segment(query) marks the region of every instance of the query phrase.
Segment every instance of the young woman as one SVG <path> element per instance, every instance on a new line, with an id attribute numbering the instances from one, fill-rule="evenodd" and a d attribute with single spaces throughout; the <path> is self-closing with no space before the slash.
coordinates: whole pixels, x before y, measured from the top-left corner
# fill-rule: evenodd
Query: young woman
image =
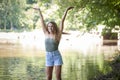
<path id="1" fill-rule="evenodd" d="M 55 67 L 56 80 L 61 80 L 61 70 L 63 62 L 62 59 L 61 55 L 58 49 L 58 48 L 60 41 L 64 26 L 64 21 L 66 17 L 68 11 L 74 7 L 68 7 L 65 11 L 61 21 L 60 24 L 59 28 L 58 28 L 56 23 L 54 22 L 50 22 L 46 25 L 44 21 L 43 15 L 42 14 L 40 8 L 33 8 L 39 11 L 39 14 L 41 18 L 41 22 L 44 34 L 45 34 L 45 40 L 46 56 L 46 70 L 47 80 L 52 80 L 52 77 L 53 67 Z"/>

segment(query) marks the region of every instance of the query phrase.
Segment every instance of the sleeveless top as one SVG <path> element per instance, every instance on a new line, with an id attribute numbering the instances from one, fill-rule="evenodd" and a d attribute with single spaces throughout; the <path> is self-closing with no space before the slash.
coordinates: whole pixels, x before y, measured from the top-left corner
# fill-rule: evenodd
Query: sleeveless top
<path id="1" fill-rule="evenodd" d="M 51 38 L 45 38 L 45 47 L 47 52 L 49 52 L 53 51 L 58 50 L 58 48 L 59 42 L 57 42 L 53 39 Z"/>

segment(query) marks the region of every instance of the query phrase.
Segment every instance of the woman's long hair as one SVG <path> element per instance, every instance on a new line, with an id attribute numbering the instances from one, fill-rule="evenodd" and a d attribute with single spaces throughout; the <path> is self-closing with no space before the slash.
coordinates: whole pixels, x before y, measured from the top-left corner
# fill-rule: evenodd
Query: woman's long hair
<path id="1" fill-rule="evenodd" d="M 59 30 L 56 23 L 51 21 L 51 23 L 50 21 L 47 25 L 47 28 L 49 23 L 50 23 L 54 25 L 54 30 L 55 38 L 56 42 L 59 42 L 59 40 L 57 36 L 58 36 L 59 32 Z"/>
<path id="2" fill-rule="evenodd" d="M 48 23 L 47 24 L 47 28 L 49 23 L 50 23 L 54 25 L 54 29 L 55 33 L 53 33 L 57 35 L 58 33 L 58 28 L 56 23 L 52 21 Z"/>

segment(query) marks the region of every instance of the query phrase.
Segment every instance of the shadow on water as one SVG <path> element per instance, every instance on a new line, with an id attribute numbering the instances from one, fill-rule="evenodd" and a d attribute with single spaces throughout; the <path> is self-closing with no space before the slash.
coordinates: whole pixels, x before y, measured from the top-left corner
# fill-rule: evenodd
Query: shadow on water
<path id="1" fill-rule="evenodd" d="M 109 65 L 108 61 L 105 60 L 110 60 L 111 56 L 113 56 L 113 55 L 111 52 L 109 53 L 106 51 L 111 49 L 107 47 L 105 51 L 100 49 L 97 48 L 99 47 L 96 47 L 91 50 L 88 50 L 86 53 L 88 54 L 84 54 L 84 52 L 80 51 L 73 50 L 69 50 L 65 51 L 63 50 L 62 54 L 64 63 L 62 70 L 62 79 L 65 80 L 92 80 L 98 76 L 100 76 L 102 74 L 106 74 L 112 70 L 112 69 Z M 27 56 L 13 57 L 0 57 L 0 80 L 46 80 L 45 77 L 45 56 L 42 56 L 38 55 L 40 56 L 25 57 Z M 26 52 L 27 52 L 28 55 L 31 51 L 35 54 L 39 52 L 39 49 L 29 49 L 30 50 L 29 52 L 27 48 L 23 48 L 25 49 L 20 49 L 21 52 L 19 53 Z M 17 47 L 15 48 L 18 50 L 14 50 L 15 52 L 13 53 L 17 53 L 17 51 L 20 51 L 16 48 L 20 48 L 22 47 L 13 46 L 15 47 L 13 48 Z M 9 50 L 6 52 L 12 52 L 11 49 L 5 49 L 3 50 Z M 53 80 L 57 80 L 55 78 L 55 75 L 53 75 Z M 4 51 L 2 50 L 1 50 L 2 52 Z M 15 54 L 11 54 L 13 55 Z M 24 51 L 21 51 L 22 50 Z M 99 50 L 101 51 L 98 51 Z"/>

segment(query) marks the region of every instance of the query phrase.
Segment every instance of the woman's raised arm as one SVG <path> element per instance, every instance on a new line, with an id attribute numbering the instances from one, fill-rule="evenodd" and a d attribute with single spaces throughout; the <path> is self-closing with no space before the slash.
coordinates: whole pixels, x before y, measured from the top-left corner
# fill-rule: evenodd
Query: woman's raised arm
<path id="1" fill-rule="evenodd" d="M 43 30 L 44 33 L 48 32 L 47 29 L 46 24 L 45 24 L 43 16 L 41 11 L 40 8 L 32 8 L 39 11 L 39 13 L 41 20 L 40 18 Z"/>
<path id="2" fill-rule="evenodd" d="M 70 9 L 75 8 L 73 7 L 68 7 L 65 11 L 63 17 L 62 15 L 62 19 L 60 25 L 60 33 L 61 35 L 64 27 L 64 21 L 66 17 L 67 13 Z"/>

